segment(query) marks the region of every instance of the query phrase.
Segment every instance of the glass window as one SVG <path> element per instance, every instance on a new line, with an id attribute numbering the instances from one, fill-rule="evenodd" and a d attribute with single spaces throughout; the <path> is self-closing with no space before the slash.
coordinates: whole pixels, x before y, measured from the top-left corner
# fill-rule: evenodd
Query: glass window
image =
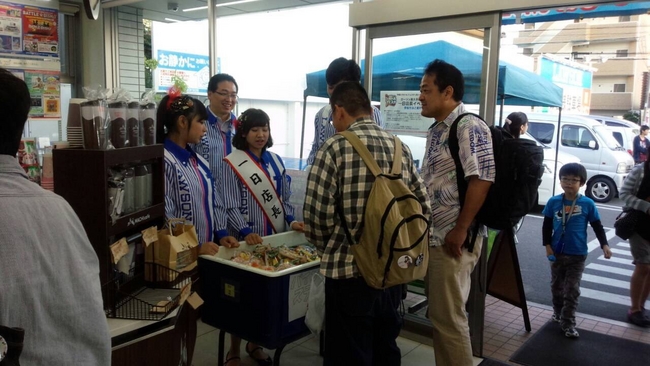
<path id="1" fill-rule="evenodd" d="M 220 16 L 220 8 L 217 9 L 216 49 L 217 53 L 217 72 L 228 73 L 236 79 L 238 86 L 238 101 L 233 113 L 238 114 L 249 108 L 263 109 L 270 117 L 274 144 L 271 150 L 286 158 L 300 158 L 303 115 L 303 102 L 307 74 L 326 69 L 330 62 L 339 57 L 352 58 L 352 33 L 349 25 L 349 3 L 334 3 L 301 7 L 292 9 L 227 16 Z M 175 54 L 199 54 L 207 56 L 208 21 L 169 23 L 153 22 L 152 41 L 154 50 L 152 57 L 157 58 L 156 50 L 164 49 Z M 314 118 L 317 112 L 328 103 L 328 99 L 309 96 L 307 100 L 302 157 L 307 159 L 314 137 Z M 201 86 L 198 98 L 205 101 L 207 84 L 211 76 L 206 68 L 205 72 L 197 72 L 195 78 L 187 81 L 199 80 Z M 186 34 L 181 43 L 177 41 L 177 34 Z M 159 59 L 158 72 L 163 67 Z M 328 20 L 315 22 L 314 18 Z"/>
<path id="2" fill-rule="evenodd" d="M 621 145 L 618 142 L 614 137 L 611 132 L 605 125 L 596 125 L 592 127 L 596 133 L 604 142 L 607 147 L 613 150 L 619 149 Z"/>
<path id="3" fill-rule="evenodd" d="M 583 127 L 575 126 L 571 125 L 567 125 L 562 127 L 562 131 L 561 142 L 563 146 L 571 147 L 584 148 L 589 148 L 589 142 L 592 141 L 596 142 L 596 140 L 592 133 L 587 129 Z"/>
<path id="4" fill-rule="evenodd" d="M 547 144 L 551 143 L 553 139 L 553 135 L 555 134 L 555 125 L 546 123 L 541 123 L 529 121 L 529 126 L 528 133 L 536 139 L 541 142 Z"/>

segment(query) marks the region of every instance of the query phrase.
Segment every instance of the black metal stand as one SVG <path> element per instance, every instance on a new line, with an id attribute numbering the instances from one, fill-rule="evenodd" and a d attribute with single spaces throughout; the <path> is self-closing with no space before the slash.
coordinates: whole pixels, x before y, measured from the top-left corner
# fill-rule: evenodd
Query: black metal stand
<path id="1" fill-rule="evenodd" d="M 531 332 L 531 326 L 520 268 L 513 231 L 503 230 L 497 236 L 494 241 L 488 264 L 487 287 L 487 293 L 501 300 L 517 307 L 521 308 L 524 321 L 525 328 L 527 332 Z"/>

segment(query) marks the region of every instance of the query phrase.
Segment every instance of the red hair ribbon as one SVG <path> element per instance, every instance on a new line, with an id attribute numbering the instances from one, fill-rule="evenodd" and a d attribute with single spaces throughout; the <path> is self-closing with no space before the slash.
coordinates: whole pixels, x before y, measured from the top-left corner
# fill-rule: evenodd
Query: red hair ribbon
<path id="1" fill-rule="evenodd" d="M 235 130 L 239 130 L 241 124 L 239 120 L 235 117 L 234 116 L 232 123 L 235 129 Z"/>
<path id="2" fill-rule="evenodd" d="M 169 98 L 166 105 L 167 109 L 170 109 L 173 102 L 175 100 L 180 97 L 181 97 L 182 93 L 180 89 L 175 86 L 173 86 L 168 89 L 167 95 L 168 93 Z"/>

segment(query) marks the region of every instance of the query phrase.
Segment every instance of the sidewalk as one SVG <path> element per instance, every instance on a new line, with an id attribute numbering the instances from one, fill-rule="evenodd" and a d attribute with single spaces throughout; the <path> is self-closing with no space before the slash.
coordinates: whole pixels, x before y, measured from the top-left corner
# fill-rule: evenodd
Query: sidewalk
<path id="1" fill-rule="evenodd" d="M 525 331 L 521 309 L 487 295 L 486 302 L 483 356 L 517 366 L 508 360 L 515 351 L 551 318 L 552 310 L 549 306 L 529 303 L 528 307 L 532 331 L 529 333 Z M 650 329 L 645 329 L 629 324 L 581 314 L 576 317 L 578 330 L 584 329 L 650 344 Z M 286 346 L 281 357 L 281 366 L 322 366 L 322 359 L 319 355 L 319 346 L 318 337 L 310 336 Z M 410 334 L 403 334 L 396 340 L 402 352 L 402 366 L 435 365 L 433 349 L 428 339 Z M 199 320 L 197 338 L 193 362 L 194 366 L 217 365 L 218 333 L 217 329 L 204 324 Z M 241 365 L 250 366 L 258 365 L 249 357 L 243 353 Z M 226 336 L 226 351 L 229 346 L 230 338 Z M 480 363 L 481 359 L 475 358 L 475 366 Z M 242 351 L 246 342 L 242 341 Z M 273 356 L 273 350 L 267 352 Z"/>

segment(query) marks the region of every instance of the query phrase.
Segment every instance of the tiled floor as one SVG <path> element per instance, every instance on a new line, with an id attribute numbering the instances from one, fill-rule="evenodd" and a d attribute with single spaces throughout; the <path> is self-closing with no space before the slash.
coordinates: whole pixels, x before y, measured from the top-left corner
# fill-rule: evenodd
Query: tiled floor
<path id="1" fill-rule="evenodd" d="M 507 361 L 516 350 L 550 319 L 552 312 L 551 308 L 543 305 L 529 304 L 529 313 L 532 329 L 531 333 L 525 332 L 523 318 L 520 309 L 490 296 L 486 300 L 484 340 L 483 356 L 502 361 L 513 365 L 517 365 Z M 576 320 L 578 329 L 590 330 L 615 336 L 634 340 L 650 344 L 650 329 L 639 328 L 630 324 L 579 314 Z M 315 366 L 322 365 L 322 358 L 318 355 L 319 347 L 318 337 L 310 336 L 286 346 L 281 357 L 281 366 Z M 397 342 L 402 352 L 402 366 L 435 365 L 433 349 L 430 345 L 428 340 L 420 336 L 404 333 L 398 338 Z M 217 365 L 218 330 L 199 321 L 198 335 L 193 362 L 194 366 Z M 242 358 L 241 364 L 247 366 L 256 366 L 255 362 L 247 356 Z M 229 337 L 226 335 L 226 351 L 229 344 Z M 475 365 L 479 364 L 482 360 L 475 358 Z M 268 351 L 272 356 L 274 351 Z"/>

